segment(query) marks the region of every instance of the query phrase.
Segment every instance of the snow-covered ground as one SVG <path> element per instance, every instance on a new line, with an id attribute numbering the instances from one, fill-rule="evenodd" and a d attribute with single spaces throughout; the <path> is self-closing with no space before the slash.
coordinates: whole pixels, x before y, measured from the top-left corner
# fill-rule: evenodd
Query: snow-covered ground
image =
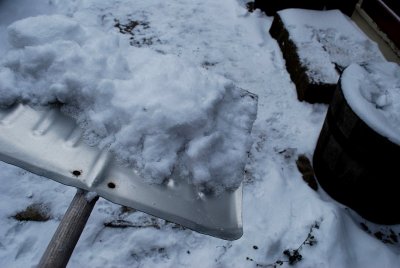
<path id="1" fill-rule="evenodd" d="M 186 64 L 200 67 L 211 74 L 220 75 L 232 81 L 235 85 L 258 95 L 258 115 L 252 130 L 253 143 L 246 169 L 243 206 L 244 236 L 237 241 L 226 241 L 199 234 L 181 227 L 130 209 L 122 208 L 103 199 L 99 200 L 69 263 L 69 267 L 258 267 L 288 266 L 292 263 L 300 267 L 399 267 L 399 226 L 381 226 L 367 222 L 331 199 L 320 189 L 316 193 L 304 182 L 295 164 L 299 155 L 303 154 L 311 158 L 326 111 L 327 105 L 313 105 L 297 101 L 296 92 L 288 74 L 278 46 L 267 32 L 273 19 L 258 12 L 248 13 L 245 7 L 245 1 L 239 0 L 167 1 L 155 0 L 139 1 L 117 0 L 100 1 L 90 0 L 64 1 L 51 0 L 23 1 L 2 0 L 0 4 L 0 59 L 13 47 L 7 42 L 7 26 L 17 19 L 44 14 L 63 14 L 71 17 L 84 27 L 91 28 L 102 33 L 121 34 L 121 41 L 148 52 L 177 57 Z M 5 164 L 1 164 L 0 181 L 0 267 L 31 267 L 37 263 L 75 192 L 74 189 Z M 18 221 L 12 216 L 25 209 L 32 204 L 42 204 L 51 219 L 44 222 Z M 129 226 L 125 228 L 111 228 L 114 224 L 122 222 Z M 139 22 L 134 28 L 132 21 Z"/>

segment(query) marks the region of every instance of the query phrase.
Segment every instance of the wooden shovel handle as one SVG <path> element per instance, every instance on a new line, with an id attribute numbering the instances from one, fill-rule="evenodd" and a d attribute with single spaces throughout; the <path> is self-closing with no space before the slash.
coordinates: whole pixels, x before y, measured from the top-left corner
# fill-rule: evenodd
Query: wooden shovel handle
<path id="1" fill-rule="evenodd" d="M 66 267 L 67 264 L 77 243 L 98 198 L 98 196 L 89 200 L 86 195 L 87 192 L 79 189 L 78 190 L 70 205 L 57 229 L 50 242 L 37 267 L 40 268 L 57 268 Z"/>

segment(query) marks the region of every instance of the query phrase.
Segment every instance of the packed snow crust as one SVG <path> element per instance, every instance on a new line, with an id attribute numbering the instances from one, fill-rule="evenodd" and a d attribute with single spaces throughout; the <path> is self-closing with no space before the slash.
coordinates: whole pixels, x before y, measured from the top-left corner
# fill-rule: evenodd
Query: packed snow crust
<path id="1" fill-rule="evenodd" d="M 111 35 L 82 26 L 76 21 L 63 15 L 45 15 L 23 19 L 8 26 L 8 38 L 12 48 L 0 62 L 0 104 L 7 105 L 19 101 L 42 105 L 58 102 L 64 104 L 63 111 L 72 116 L 84 127 L 87 142 L 109 148 L 121 159 L 130 164 L 139 171 L 146 180 L 152 183 L 161 183 L 172 174 L 187 178 L 196 185 L 204 185 L 218 191 L 237 188 L 243 179 L 244 168 L 251 145 L 250 132 L 257 113 L 257 101 L 255 96 L 239 89 L 229 80 L 183 61 L 172 55 L 164 55 L 145 48 L 138 48 L 122 45 L 117 34 Z"/>
<path id="2" fill-rule="evenodd" d="M 297 48 L 299 57 L 302 64 L 307 67 L 306 71 L 309 77 L 316 83 L 336 84 L 339 78 L 339 74 L 337 68 L 342 69 L 353 63 L 360 63 L 370 61 L 381 61 L 384 59 L 377 45 L 373 42 L 362 32 L 358 29 L 350 19 L 338 10 L 318 11 L 299 9 L 288 9 L 277 12 L 289 33 L 289 38 L 293 41 Z"/>
<path id="3" fill-rule="evenodd" d="M 356 64 L 350 65 L 343 73 L 341 79 L 341 84 L 345 98 L 356 114 L 373 129 L 396 144 L 400 145 L 400 68 L 397 63 L 386 62 L 384 63 L 372 63 L 360 65 Z"/>
<path id="4" fill-rule="evenodd" d="M 0 2 L 0 47 L 0 60 L 11 47 L 7 40 L 7 27 L 14 21 L 27 17 L 45 14 L 62 14 L 78 21 L 82 28 L 91 27 L 91 31 L 107 31 L 107 35 L 118 34 L 120 47 L 133 41 L 143 44 L 141 52 L 148 50 L 178 57 L 187 64 L 198 66 L 210 72 L 230 79 L 239 87 L 248 89 L 258 95 L 258 111 L 251 135 L 253 142 L 246 167 L 245 179 L 243 183 L 243 237 L 235 241 L 226 241 L 203 235 L 129 208 L 122 207 L 100 198 L 93 211 L 68 265 L 72 268 L 91 267 L 136 267 L 236 267 L 240 268 L 267 267 L 335 267 L 352 268 L 397 267 L 400 262 L 400 225 L 388 226 L 374 224 L 364 220 L 351 211 L 332 200 L 321 188 L 316 193 L 304 182 L 295 162 L 301 153 L 311 159 L 315 145 L 326 115 L 327 105 L 305 103 L 297 100 L 295 88 L 287 72 L 279 46 L 268 33 L 273 18 L 256 11 L 252 13 L 247 12 L 244 0 L 206 0 L 198 1 L 177 0 L 173 1 L 155 0 L 138 1 L 126 0 L 82 0 L 76 1 L 42 0 L 4 0 Z M 0 162 L 0 267 L 31 267 L 38 263 L 71 200 L 77 190 Z M 51 219 L 45 222 L 19 222 L 12 216 L 35 203 L 47 204 Z M 320 227 L 313 230 L 314 244 L 304 244 L 299 252 L 303 258 L 292 266 L 284 250 L 297 250 L 309 235 L 310 228 L 317 222 Z M 133 29 L 133 35 L 122 35 L 115 27 L 114 18 L 127 25 L 131 20 L 148 22 L 149 28 L 140 27 Z M 141 40 L 154 40 L 151 45 Z M 275 263 L 282 260 L 282 265 Z"/>

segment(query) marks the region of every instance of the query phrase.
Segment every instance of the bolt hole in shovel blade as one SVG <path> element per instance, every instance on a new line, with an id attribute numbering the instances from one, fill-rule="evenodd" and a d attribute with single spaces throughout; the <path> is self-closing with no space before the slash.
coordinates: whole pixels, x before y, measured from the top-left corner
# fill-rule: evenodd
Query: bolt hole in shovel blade
<path id="1" fill-rule="evenodd" d="M 111 189 L 117 188 L 116 187 L 115 183 L 111 182 L 110 182 L 106 185 Z"/>
<path id="2" fill-rule="evenodd" d="M 74 120 L 61 113 L 57 107 L 35 108 L 22 104 L 18 104 L 8 109 L 0 109 L 0 160 L 67 185 L 74 186 L 81 189 L 96 193 L 100 196 L 115 203 L 130 207 L 181 225 L 198 232 L 224 239 L 232 240 L 240 238 L 242 234 L 242 186 L 234 191 L 227 191 L 217 195 L 199 192 L 198 188 L 188 183 L 186 178 L 174 178 L 173 183 L 157 184 L 147 184 L 134 170 L 120 166 L 108 151 L 87 145 L 77 133 L 81 133 Z M 36 134 L 40 124 L 40 135 Z"/>

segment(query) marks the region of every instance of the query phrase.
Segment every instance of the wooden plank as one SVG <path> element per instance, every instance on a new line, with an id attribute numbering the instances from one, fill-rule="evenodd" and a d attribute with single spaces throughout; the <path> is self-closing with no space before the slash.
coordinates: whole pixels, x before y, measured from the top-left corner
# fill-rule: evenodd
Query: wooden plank
<path id="1" fill-rule="evenodd" d="M 384 2 L 380 0 L 364 0 L 362 3 L 361 8 L 367 13 L 378 26 L 399 49 L 400 45 L 400 36 L 399 32 L 400 26 L 400 15 L 396 11 L 398 12 L 398 6 L 393 6 L 394 10 Z"/>

